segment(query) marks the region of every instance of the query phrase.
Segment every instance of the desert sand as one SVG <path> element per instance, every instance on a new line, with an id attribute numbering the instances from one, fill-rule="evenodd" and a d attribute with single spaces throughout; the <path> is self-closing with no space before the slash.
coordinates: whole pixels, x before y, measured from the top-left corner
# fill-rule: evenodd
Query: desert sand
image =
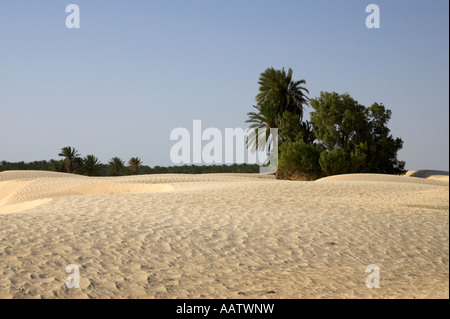
<path id="1" fill-rule="evenodd" d="M 60 173 L 31 171 L 0 172 L 0 298 L 449 298 L 449 190 L 448 173 L 415 171 L 403 176 L 364 174 L 333 176 L 313 182 L 282 181 L 258 174 L 155 175 L 95 178 Z M 66 288 L 66 266 L 72 264 L 80 267 L 80 288 Z M 380 268 L 380 288 L 366 288 L 366 266 L 374 264 Z"/>

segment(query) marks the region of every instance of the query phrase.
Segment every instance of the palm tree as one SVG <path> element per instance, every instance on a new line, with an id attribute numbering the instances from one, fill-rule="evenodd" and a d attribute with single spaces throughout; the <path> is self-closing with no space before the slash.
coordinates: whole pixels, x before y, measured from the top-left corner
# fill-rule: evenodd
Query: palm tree
<path id="1" fill-rule="evenodd" d="M 140 158 L 136 157 L 132 157 L 129 161 L 128 163 L 131 167 L 132 171 L 133 174 L 137 175 L 139 173 L 139 169 L 143 162 L 142 162 Z"/>
<path id="2" fill-rule="evenodd" d="M 247 139 L 247 147 L 251 147 L 251 151 L 253 152 L 257 150 L 263 151 L 266 145 L 266 142 L 270 134 L 270 128 L 278 128 L 278 116 L 276 108 L 272 101 L 266 101 L 253 107 L 259 112 L 250 112 L 246 114 L 250 117 L 246 122 L 252 124 L 248 127 L 252 130 L 249 135 Z"/>
<path id="3" fill-rule="evenodd" d="M 83 159 L 82 164 L 83 162 L 82 170 L 85 175 L 92 176 L 98 175 L 100 168 L 101 163 L 100 162 L 96 156 L 92 155 L 88 155 Z"/>
<path id="4" fill-rule="evenodd" d="M 292 80 L 293 71 L 290 67 L 287 73 L 285 69 L 279 70 L 272 68 L 267 68 L 260 76 L 258 84 L 260 85 L 259 92 L 256 97 L 257 105 L 253 107 L 259 112 L 250 112 L 246 114 L 250 117 L 245 123 L 251 123 L 250 128 L 257 130 L 252 131 L 247 140 L 247 147 L 252 147 L 252 151 L 259 150 L 264 150 L 271 128 L 280 128 L 286 111 L 294 115 L 297 115 L 301 125 L 303 116 L 304 106 L 308 104 L 309 99 L 303 92 L 309 93 L 309 91 L 300 85 L 307 83 L 305 80 L 295 81 Z"/>
<path id="5" fill-rule="evenodd" d="M 74 161 L 78 161 L 76 160 L 80 158 L 80 155 L 76 149 L 69 146 L 62 148 L 60 153 L 57 155 L 64 157 L 64 163 L 65 169 L 67 173 L 73 173 L 74 171 Z"/>
<path id="6" fill-rule="evenodd" d="M 119 176 L 121 172 L 125 167 L 125 162 L 118 157 L 114 157 L 110 159 L 109 164 L 108 162 L 111 171 L 117 176 Z"/>
<path id="7" fill-rule="evenodd" d="M 265 72 L 261 73 L 258 84 L 260 85 L 259 92 L 256 97 L 256 101 L 261 104 L 269 100 L 274 103 L 278 113 L 281 114 L 286 110 L 294 114 L 298 114 L 300 117 L 300 121 L 302 121 L 304 109 L 304 105 L 308 104 L 309 99 L 303 92 L 310 93 L 306 88 L 300 85 L 306 84 L 306 80 L 294 81 L 292 79 L 293 72 L 290 67 L 286 75 L 284 68 L 281 70 L 276 70 L 272 67 L 265 70 Z"/>

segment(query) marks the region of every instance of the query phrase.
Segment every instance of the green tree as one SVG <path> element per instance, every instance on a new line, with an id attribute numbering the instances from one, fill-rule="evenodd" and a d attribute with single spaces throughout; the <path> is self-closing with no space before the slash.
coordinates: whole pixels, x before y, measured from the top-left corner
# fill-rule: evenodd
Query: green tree
<path id="1" fill-rule="evenodd" d="M 292 78 L 293 72 L 291 68 L 286 72 L 284 68 L 281 70 L 277 70 L 272 67 L 265 70 L 260 76 L 258 83 L 260 85 L 259 92 L 256 97 L 257 104 L 261 105 L 268 101 L 271 101 L 276 109 L 277 114 L 281 114 L 285 111 L 289 111 L 293 114 L 298 114 L 302 120 L 304 111 L 304 107 L 308 102 L 308 98 L 304 92 L 309 93 L 309 91 L 301 85 L 307 84 L 305 80 L 294 81 Z"/>
<path id="2" fill-rule="evenodd" d="M 278 114 L 274 105 L 273 101 L 267 101 L 252 107 L 254 107 L 258 112 L 251 112 L 247 113 L 249 119 L 245 122 L 252 124 L 248 127 L 252 130 L 249 135 L 247 141 L 247 147 L 251 147 L 251 152 L 259 151 L 263 151 L 265 147 L 265 143 L 270 134 L 270 128 L 278 128 L 278 124 L 277 120 Z"/>
<path id="3" fill-rule="evenodd" d="M 84 174 L 88 176 L 94 176 L 99 175 L 99 172 L 101 168 L 101 164 L 97 157 L 93 155 L 87 155 L 84 159 L 83 157 L 82 165 L 82 169 L 81 169 L 83 173 Z"/>
<path id="4" fill-rule="evenodd" d="M 247 141 L 247 147 L 251 148 L 251 152 L 258 151 L 263 151 L 270 136 L 270 129 L 279 128 L 279 144 L 287 140 L 292 141 L 296 139 L 297 135 L 302 136 L 303 140 L 314 140 L 310 124 L 302 122 L 304 107 L 308 102 L 308 98 L 305 93 L 309 93 L 307 89 L 301 86 L 307 82 L 305 80 L 295 81 L 292 79 L 293 71 L 289 68 L 287 74 L 284 68 L 280 71 L 273 68 L 267 68 L 260 76 L 258 83 L 260 85 L 259 92 L 256 97 L 257 106 L 253 106 L 257 111 L 247 113 L 249 119 L 245 122 L 251 124 L 249 128 L 254 130 L 250 131 Z"/>
<path id="5" fill-rule="evenodd" d="M 392 114 L 391 110 L 387 110 L 383 104 L 374 103 L 372 106 L 368 108 L 369 120 L 369 136 L 366 143 L 361 143 L 360 148 L 365 151 L 367 158 L 367 164 L 371 169 L 373 171 L 388 174 L 405 174 L 405 162 L 397 160 L 397 152 L 403 148 L 403 140 L 400 138 L 394 138 L 391 134 L 390 130 L 387 126 L 387 124 L 391 118 Z"/>
<path id="6" fill-rule="evenodd" d="M 118 157 L 112 157 L 108 163 L 110 169 L 113 173 L 113 174 L 117 176 L 121 175 L 121 173 L 125 168 L 125 162 L 121 159 Z"/>
<path id="7" fill-rule="evenodd" d="M 309 144 L 314 144 L 315 137 L 311 123 L 307 121 L 299 121 L 299 115 L 293 114 L 289 111 L 285 111 L 282 115 L 278 117 L 279 127 L 279 139 L 280 145 L 285 142 L 292 142 L 296 141 L 300 139 Z"/>
<path id="8" fill-rule="evenodd" d="M 68 173 L 73 173 L 74 171 L 74 163 L 80 164 L 80 155 L 76 149 L 69 146 L 61 148 L 61 152 L 57 155 L 63 157 L 64 157 L 64 161 L 65 171 Z"/>
<path id="9" fill-rule="evenodd" d="M 58 160 L 51 159 L 49 163 L 49 165 L 48 169 L 52 171 L 60 172 L 64 172 L 65 170 L 65 165 L 64 160 Z"/>
<path id="10" fill-rule="evenodd" d="M 346 148 L 348 144 L 357 145 L 361 140 L 367 138 L 369 133 L 368 128 L 368 114 L 367 109 L 356 101 L 347 93 L 340 95 L 336 93 L 321 92 L 320 97 L 311 100 L 310 105 L 314 111 L 310 113 L 311 121 L 313 125 L 316 138 L 321 141 L 328 150 L 332 150 L 337 147 L 342 148 Z"/>
<path id="11" fill-rule="evenodd" d="M 336 93 L 321 92 L 320 97 L 311 100 L 310 104 L 314 111 L 310 113 L 314 133 L 318 141 L 325 149 L 321 155 L 320 162 L 322 169 L 327 175 L 343 173 L 356 173 L 363 172 L 393 174 L 404 174 L 405 162 L 397 160 L 397 152 L 403 147 L 403 141 L 399 138 L 393 138 L 387 125 L 392 113 L 381 104 L 374 103 L 371 107 L 367 108 L 356 101 L 347 93 L 340 95 Z"/>
<path id="12" fill-rule="evenodd" d="M 130 166 L 132 174 L 136 175 L 139 174 L 139 169 L 143 162 L 142 161 L 139 157 L 132 157 L 129 161 L 128 163 Z"/>

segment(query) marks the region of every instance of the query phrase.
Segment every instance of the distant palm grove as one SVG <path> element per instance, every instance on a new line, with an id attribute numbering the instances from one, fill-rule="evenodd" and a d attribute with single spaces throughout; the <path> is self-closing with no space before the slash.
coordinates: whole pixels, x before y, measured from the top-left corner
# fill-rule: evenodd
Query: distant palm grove
<path id="1" fill-rule="evenodd" d="M 169 173 L 178 174 L 192 174 L 215 173 L 255 173 L 259 172 L 259 166 L 247 164 L 195 166 L 196 165 L 173 166 L 165 167 L 159 166 L 151 167 L 143 164 L 142 160 L 137 157 L 131 158 L 127 163 L 119 157 L 112 157 L 107 164 L 102 163 L 93 155 L 88 155 L 83 158 L 75 148 L 71 147 L 64 147 L 59 154 L 65 159 L 45 161 L 47 160 L 28 162 L 14 162 L 0 161 L 0 171 L 15 170 L 37 170 L 63 172 L 79 174 L 90 176 L 118 176 L 144 174 L 165 174 Z"/>
<path id="2" fill-rule="evenodd" d="M 397 152 L 403 147 L 403 140 L 392 136 L 387 125 L 393 113 L 382 104 L 374 103 L 369 107 L 362 106 L 347 93 L 321 92 L 319 97 L 311 99 L 306 96 L 310 92 L 305 88 L 306 80 L 293 81 L 293 70 L 268 68 L 261 74 L 258 82 L 259 88 L 253 112 L 247 112 L 250 128 L 257 129 L 247 139 L 247 147 L 253 151 L 266 149 L 266 144 L 259 141 L 266 141 L 270 134 L 270 129 L 278 129 L 279 162 L 276 177 L 282 179 L 312 180 L 330 175 L 353 173 L 405 174 L 405 162 L 397 160 Z M 259 166 L 247 164 L 191 166 L 153 167 L 146 166 L 139 157 L 134 157 L 126 161 L 118 157 L 113 157 L 105 164 L 100 162 L 93 154 L 82 157 L 76 148 L 68 146 L 62 148 L 59 155 L 63 159 L 26 163 L 22 162 L 12 163 L 4 161 L 0 162 L 0 171 L 11 170 L 46 170 L 95 176 L 112 176 L 167 173 L 259 173 Z M 310 121 L 305 121 L 303 117 L 307 106 L 311 106 Z"/>
<path id="3" fill-rule="evenodd" d="M 247 113 L 251 128 L 257 129 L 257 133 L 247 139 L 248 148 L 263 150 L 265 145 L 257 142 L 269 136 L 271 128 L 278 128 L 279 160 L 277 174 L 277 178 L 311 180 L 330 175 L 350 173 L 371 173 L 404 174 L 405 162 L 397 160 L 397 152 L 403 147 L 403 141 L 399 138 L 394 138 L 390 133 L 387 124 L 391 117 L 391 111 L 386 109 L 383 104 L 374 103 L 369 107 L 362 106 L 347 93 L 322 92 L 318 98 L 310 99 L 305 95 L 309 93 L 305 86 L 306 80 L 293 81 L 293 70 L 268 68 L 259 78 L 259 92 L 256 96 L 255 111 Z M 302 120 L 307 105 L 313 109 L 310 113 L 310 121 Z"/>

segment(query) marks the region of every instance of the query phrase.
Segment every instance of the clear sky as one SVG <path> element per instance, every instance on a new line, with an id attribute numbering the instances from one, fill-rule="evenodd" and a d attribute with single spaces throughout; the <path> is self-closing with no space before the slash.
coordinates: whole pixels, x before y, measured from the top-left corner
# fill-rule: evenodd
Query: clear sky
<path id="1" fill-rule="evenodd" d="M 347 92 L 366 107 L 375 102 L 382 103 L 394 113 L 389 125 L 394 136 L 404 139 L 404 148 L 399 153 L 399 159 L 405 160 L 407 169 L 449 169 L 449 2 L 445 0 L 418 1 L 406 0 L 325 0 L 276 0 L 189 0 L 154 1 L 96 0 L 0 0 L 0 160 L 15 161 L 29 161 L 56 158 L 61 148 L 68 145 L 76 147 L 83 155 L 94 154 L 104 163 L 115 155 L 125 159 L 139 155 L 147 165 L 171 165 L 170 148 L 175 144 L 169 138 L 172 129 L 183 126 L 192 131 L 192 120 L 200 119 L 204 128 L 246 127 L 247 112 L 251 111 L 258 90 L 257 77 L 268 67 L 292 67 L 295 79 L 306 79 L 311 99 L 324 91 Z M 81 29 L 66 29 L 66 6 L 71 3 L 78 4 L 81 16 Z M 380 7 L 381 28 L 366 29 L 366 6 L 373 3 Z"/>

